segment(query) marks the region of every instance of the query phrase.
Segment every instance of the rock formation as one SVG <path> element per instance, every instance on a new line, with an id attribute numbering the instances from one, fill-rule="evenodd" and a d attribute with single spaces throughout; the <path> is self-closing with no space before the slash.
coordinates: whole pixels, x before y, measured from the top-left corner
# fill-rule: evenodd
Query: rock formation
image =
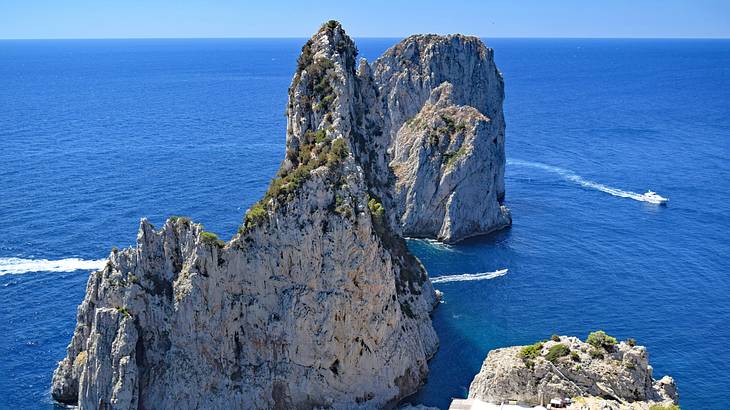
<path id="1" fill-rule="evenodd" d="M 666 376 L 657 381 L 652 378 L 652 368 L 648 363 L 646 347 L 634 345 L 633 341 L 616 343 L 616 340 L 602 332 L 597 332 L 589 336 L 588 344 L 575 337 L 561 336 L 529 346 L 518 346 L 492 350 L 488 355 L 479 372 L 470 385 L 469 398 L 495 403 L 500 403 L 512 400 L 531 405 L 548 404 L 552 398 L 572 398 L 571 409 L 591 410 L 618 409 L 646 409 L 655 404 L 667 406 L 677 403 L 678 397 L 673 378 Z"/>
<path id="2" fill-rule="evenodd" d="M 384 113 L 384 132 L 389 138 L 390 165 L 395 177 L 395 196 L 391 207 L 406 236 L 435 238 L 447 242 L 455 242 L 470 236 L 486 233 L 511 225 L 509 210 L 502 203 L 505 194 L 504 181 L 505 154 L 504 147 L 505 125 L 502 107 L 504 92 L 503 80 L 494 63 L 493 52 L 477 38 L 459 35 L 446 36 L 418 35 L 409 37 L 390 49 L 374 63 L 374 74 Z"/>
<path id="3" fill-rule="evenodd" d="M 157 231 L 146 219 L 141 222 L 136 247 L 110 253 L 106 267 L 90 276 L 84 300 L 78 310 L 76 328 L 66 355 L 53 375 L 52 396 L 63 403 L 78 403 L 81 409 L 202 408 L 383 408 L 416 391 L 427 375 L 427 361 L 437 349 L 438 342 L 429 316 L 437 297 L 420 262 L 408 250 L 400 234 L 432 235 L 450 241 L 503 226 L 510 216 L 498 203 L 503 195 L 504 131 L 501 107 L 503 85 L 490 53 L 477 38 L 418 36 L 403 41 L 372 66 L 362 61 L 356 69 L 356 47 L 337 22 L 328 22 L 304 46 L 289 90 L 285 159 L 264 198 L 249 209 L 239 233 L 227 244 L 185 217 L 172 217 Z"/>

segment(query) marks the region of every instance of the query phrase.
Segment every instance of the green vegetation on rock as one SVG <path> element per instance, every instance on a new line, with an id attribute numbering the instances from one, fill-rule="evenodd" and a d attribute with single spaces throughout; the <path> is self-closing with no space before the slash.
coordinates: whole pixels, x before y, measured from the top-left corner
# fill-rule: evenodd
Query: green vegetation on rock
<path id="1" fill-rule="evenodd" d="M 569 355 L 571 351 L 569 347 L 563 344 L 557 344 L 552 346 L 548 350 L 548 352 L 545 357 L 548 360 L 554 363 L 560 358 Z"/>
<path id="2" fill-rule="evenodd" d="M 617 342 L 616 338 L 607 335 L 604 331 L 601 330 L 590 333 L 586 341 L 589 344 L 598 349 L 603 349 L 607 351 L 612 351 Z"/>
<path id="3" fill-rule="evenodd" d="M 663 406 L 665 405 L 662 405 L 656 404 L 649 407 L 649 410 L 680 410 L 679 406 L 675 404 Z"/>
<path id="4" fill-rule="evenodd" d="M 466 154 L 466 148 L 463 144 L 457 151 L 450 153 L 444 153 L 443 156 L 444 164 L 446 167 L 450 167 L 455 164 L 457 160 Z"/>
<path id="5" fill-rule="evenodd" d="M 173 225 L 179 223 L 184 225 L 188 225 L 192 222 L 190 218 L 189 217 L 179 216 L 170 216 L 169 219 Z"/>
<path id="6" fill-rule="evenodd" d="M 204 231 L 200 233 L 200 237 L 203 243 L 205 244 L 214 245 L 222 248 L 223 247 L 225 246 L 225 242 L 219 239 L 217 235 L 216 234 L 211 232 Z"/>
<path id="7" fill-rule="evenodd" d="M 519 357 L 527 364 L 528 362 L 533 360 L 540 356 L 542 351 L 543 346 L 543 342 L 538 342 L 531 345 L 525 346 L 521 349 L 519 353 Z"/>
<path id="8" fill-rule="evenodd" d="M 376 220 L 382 220 L 384 213 L 384 208 L 381 203 L 376 200 L 375 198 L 371 198 L 368 202 L 368 206 L 369 208 L 371 213 Z"/>
<path id="9" fill-rule="evenodd" d="M 131 313 L 129 311 L 126 307 L 121 307 L 117 306 L 116 309 L 118 313 L 122 314 L 127 317 L 131 317 Z"/>

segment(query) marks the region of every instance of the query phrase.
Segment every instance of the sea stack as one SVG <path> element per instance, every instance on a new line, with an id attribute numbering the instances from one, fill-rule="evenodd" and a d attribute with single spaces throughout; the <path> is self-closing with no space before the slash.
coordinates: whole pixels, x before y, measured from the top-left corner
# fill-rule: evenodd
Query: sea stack
<path id="1" fill-rule="evenodd" d="M 53 375 L 52 396 L 60 402 L 79 405 L 81 409 L 292 408 L 387 408 L 417 390 L 427 377 L 427 362 L 439 345 L 430 317 L 437 296 L 423 267 L 405 246 L 404 232 L 453 240 L 495 229 L 471 221 L 470 208 L 501 209 L 500 227 L 506 223 L 509 213 L 497 203 L 503 195 L 503 122 L 501 116 L 502 83 L 491 59 L 491 52 L 476 38 L 427 36 L 407 39 L 386 54 L 400 55 L 414 40 L 424 52 L 437 45 L 440 51 L 424 61 L 429 75 L 406 84 L 385 73 L 413 68 L 387 56 L 371 66 L 363 60 L 356 66 L 357 49 L 338 22 L 328 21 L 303 47 L 289 91 L 285 157 L 264 198 L 250 208 L 237 235 L 226 243 L 186 217 L 172 217 L 158 230 L 142 219 L 135 247 L 112 252 L 104 269 L 90 275 L 84 300 L 78 308 L 76 328 L 66 355 Z M 404 169 L 391 154 L 399 149 L 399 132 L 409 115 L 431 125 L 452 117 L 454 125 L 434 129 L 439 138 L 434 159 L 404 160 L 416 167 L 414 175 L 400 176 L 390 168 Z M 396 193 L 395 188 L 413 185 L 405 191 L 435 190 L 448 199 L 446 205 L 408 206 L 407 201 L 419 201 L 425 196 Z M 402 144 L 428 144 L 428 137 L 410 124 Z M 418 214 L 443 209 L 448 227 L 436 217 Z M 464 85 L 484 88 L 468 92 L 481 98 L 466 99 Z M 475 195 L 485 197 L 480 203 L 463 204 Z M 487 64 L 491 77 L 482 77 L 481 64 Z M 441 61 L 441 55 L 462 56 Z M 396 96 L 404 102 L 390 105 Z M 426 155 L 414 148 L 414 156 Z"/>
<path id="2" fill-rule="evenodd" d="M 389 137 L 390 166 L 395 177 L 393 210 L 406 236 L 433 238 L 446 242 L 456 242 L 468 237 L 487 233 L 512 225 L 509 210 L 504 206 L 505 126 L 503 111 L 504 88 L 503 79 L 494 62 L 493 50 L 486 47 L 479 38 L 460 35 L 441 36 L 431 35 L 416 35 L 407 38 L 390 49 L 373 64 L 375 77 L 385 114 L 385 130 Z"/>
<path id="3" fill-rule="evenodd" d="M 617 410 L 621 409 L 646 410 L 653 406 L 669 409 L 679 401 L 674 380 L 668 375 L 657 381 L 652 378 L 652 368 L 648 362 L 648 355 L 645 347 L 636 345 L 633 340 L 620 342 L 600 331 L 591 334 L 585 343 L 576 337 L 556 336 L 549 340 L 526 346 L 517 346 L 493 350 L 487 356 L 480 371 L 470 385 L 468 399 L 499 404 L 513 402 L 534 406 L 547 406 L 553 400 L 559 401 L 561 406 L 576 410 Z"/>

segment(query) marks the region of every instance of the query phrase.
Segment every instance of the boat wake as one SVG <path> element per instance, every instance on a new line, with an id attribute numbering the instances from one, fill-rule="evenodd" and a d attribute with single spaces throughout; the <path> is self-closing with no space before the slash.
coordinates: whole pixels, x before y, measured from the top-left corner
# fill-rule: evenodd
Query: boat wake
<path id="1" fill-rule="evenodd" d="M 9 258 L 0 258 L 0 276 L 11 274 L 22 274 L 32 272 L 70 272 L 78 270 L 94 270 L 101 269 L 106 262 L 106 259 L 92 260 L 87 260 L 76 258 L 67 258 L 58 260 L 36 259 L 27 259 L 11 257 Z"/>
<path id="2" fill-rule="evenodd" d="M 569 170 L 537 162 L 525 161 L 517 159 L 508 159 L 506 164 L 512 165 L 535 168 L 547 171 L 558 175 L 567 181 L 575 183 L 583 187 L 600 191 L 618 197 L 629 198 L 638 201 L 658 204 L 666 202 L 668 200 L 650 191 L 645 194 L 641 194 L 631 191 L 627 191 L 612 187 L 596 182 L 588 180 L 580 176 Z"/>
<path id="3" fill-rule="evenodd" d="M 489 272 L 469 274 L 446 275 L 431 278 L 431 283 L 440 283 L 457 282 L 466 281 L 487 280 L 496 278 L 507 274 L 508 269 L 502 269 L 493 272 Z"/>

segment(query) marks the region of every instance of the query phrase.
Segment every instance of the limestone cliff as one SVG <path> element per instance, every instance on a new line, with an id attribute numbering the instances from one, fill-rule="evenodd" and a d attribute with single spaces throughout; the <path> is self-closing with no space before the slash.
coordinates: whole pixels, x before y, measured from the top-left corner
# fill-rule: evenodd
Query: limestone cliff
<path id="1" fill-rule="evenodd" d="M 409 253 L 402 239 L 392 231 L 371 183 L 374 179 L 360 144 L 369 113 L 362 109 L 362 82 L 355 70 L 355 47 L 337 22 L 329 22 L 304 46 L 289 93 L 286 159 L 263 200 L 251 208 L 238 235 L 227 244 L 186 218 L 170 218 L 159 231 L 142 220 L 135 248 L 112 252 L 105 268 L 90 275 L 84 300 L 77 312 L 77 326 L 66 356 L 53 375 L 52 396 L 65 403 L 78 403 L 81 409 L 196 408 L 382 408 L 415 391 L 425 378 L 428 358 L 435 352 L 438 342 L 429 317 L 436 295 L 421 264 Z"/>
<path id="2" fill-rule="evenodd" d="M 289 91 L 285 157 L 264 198 L 249 209 L 239 233 L 227 243 L 186 218 L 170 218 L 159 231 L 143 219 L 135 247 L 112 253 L 105 268 L 90 275 L 85 298 L 78 310 L 75 334 L 53 377 L 52 394 L 59 402 L 78 403 L 82 409 L 201 408 L 385 408 L 414 392 L 423 382 L 438 343 L 429 315 L 437 297 L 424 269 L 405 245 L 402 235 L 433 236 L 450 242 L 509 225 L 509 213 L 500 203 L 504 195 L 504 122 L 502 114 L 503 85 L 490 51 L 476 38 L 460 36 L 415 36 L 402 41 L 372 65 L 356 62 L 357 48 L 337 22 L 328 22 L 303 47 Z"/>
<path id="3" fill-rule="evenodd" d="M 673 378 L 666 376 L 659 381 L 652 379 L 652 368 L 648 363 L 647 350 L 642 346 L 637 346 L 632 342 L 619 342 L 601 332 L 590 335 L 587 344 L 575 337 L 561 336 L 529 346 L 519 346 L 493 350 L 488 355 L 479 373 L 472 382 L 469 391 L 469 398 L 496 403 L 512 400 L 533 405 L 548 403 L 554 398 L 573 398 L 569 408 L 585 410 L 624 409 L 646 409 L 656 404 L 667 406 L 677 403 L 678 397 Z"/>
<path id="4" fill-rule="evenodd" d="M 418 35 L 409 37 L 390 49 L 374 63 L 374 73 L 384 117 L 383 132 L 388 136 L 389 158 L 395 181 L 393 204 L 388 203 L 406 236 L 431 237 L 447 242 L 455 242 L 470 236 L 486 233 L 511 225 L 509 210 L 501 204 L 505 196 L 504 179 L 505 155 L 504 147 L 505 127 L 502 105 L 504 97 L 503 80 L 494 63 L 493 52 L 477 38 L 459 35 L 444 36 Z"/>

